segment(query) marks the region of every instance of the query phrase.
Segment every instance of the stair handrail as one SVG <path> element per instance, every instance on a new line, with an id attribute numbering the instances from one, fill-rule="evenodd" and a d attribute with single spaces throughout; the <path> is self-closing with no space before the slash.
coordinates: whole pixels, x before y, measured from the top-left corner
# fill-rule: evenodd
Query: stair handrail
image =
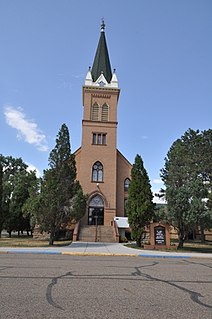
<path id="1" fill-rule="evenodd" d="M 73 241 L 77 241 L 78 239 L 79 230 L 80 226 L 80 221 L 78 221 L 75 225 L 73 235 Z"/>
<path id="2" fill-rule="evenodd" d="M 115 220 L 113 221 L 114 231 L 114 237 L 116 242 L 119 242 L 119 237 L 118 226 Z"/>

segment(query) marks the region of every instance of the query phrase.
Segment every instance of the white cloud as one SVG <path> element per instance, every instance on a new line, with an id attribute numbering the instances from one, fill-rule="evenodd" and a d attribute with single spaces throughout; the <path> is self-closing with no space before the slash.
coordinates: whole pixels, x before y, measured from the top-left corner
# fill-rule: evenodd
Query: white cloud
<path id="1" fill-rule="evenodd" d="M 153 179 L 152 182 L 154 184 L 163 184 L 162 180 L 160 179 Z"/>
<path id="2" fill-rule="evenodd" d="M 36 171 L 36 175 L 37 177 L 41 177 L 41 174 L 38 168 L 36 168 L 33 164 L 27 163 L 26 163 L 28 166 L 27 170 L 28 172 L 32 171 Z"/>
<path id="3" fill-rule="evenodd" d="M 154 193 L 153 196 L 153 203 L 160 204 L 166 204 L 166 201 L 164 197 L 160 197 L 160 199 L 157 195 L 156 197 Z"/>
<path id="4" fill-rule="evenodd" d="M 4 112 L 7 124 L 18 131 L 17 138 L 22 139 L 28 143 L 36 146 L 37 149 L 41 151 L 48 151 L 47 140 L 46 142 L 46 137 L 38 127 L 36 123 L 33 121 L 26 118 L 26 116 L 21 108 L 16 108 L 12 106 L 6 106 Z"/>
<path id="5" fill-rule="evenodd" d="M 152 190 L 153 198 L 153 202 L 159 204 L 165 204 L 166 202 L 165 197 L 163 196 L 159 197 L 158 195 L 162 195 L 164 194 L 160 192 L 161 188 L 160 189 L 158 188 L 153 188 Z M 161 179 L 156 179 L 155 182 L 155 184 L 159 184 L 162 183 L 162 181 L 159 180 Z M 158 182 L 160 181 L 160 183 Z"/>

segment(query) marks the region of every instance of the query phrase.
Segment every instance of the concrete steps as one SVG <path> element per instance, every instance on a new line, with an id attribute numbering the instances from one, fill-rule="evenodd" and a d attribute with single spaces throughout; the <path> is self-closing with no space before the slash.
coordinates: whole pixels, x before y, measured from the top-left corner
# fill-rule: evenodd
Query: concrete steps
<path id="1" fill-rule="evenodd" d="M 115 242 L 114 231 L 114 230 L 113 226 L 108 226 L 98 225 L 96 229 L 96 226 L 80 226 L 79 237 L 78 241 L 92 242 L 96 242 L 94 241 L 101 242 Z"/>

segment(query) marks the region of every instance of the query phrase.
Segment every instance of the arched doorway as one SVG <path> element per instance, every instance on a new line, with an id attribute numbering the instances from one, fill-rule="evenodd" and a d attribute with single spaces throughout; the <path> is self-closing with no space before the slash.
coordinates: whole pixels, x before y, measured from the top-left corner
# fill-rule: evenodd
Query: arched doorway
<path id="1" fill-rule="evenodd" d="M 100 195 L 96 195 L 90 200 L 88 208 L 88 225 L 104 225 L 104 203 L 103 199 Z"/>

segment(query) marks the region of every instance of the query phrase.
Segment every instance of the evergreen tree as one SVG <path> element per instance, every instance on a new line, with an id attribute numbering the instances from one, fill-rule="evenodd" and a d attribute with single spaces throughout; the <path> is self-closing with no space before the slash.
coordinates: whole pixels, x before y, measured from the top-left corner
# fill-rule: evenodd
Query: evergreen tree
<path id="1" fill-rule="evenodd" d="M 195 227 L 200 226 L 202 231 L 210 226 L 211 214 L 207 207 L 204 200 L 208 197 L 208 185 L 211 179 L 212 165 L 211 161 L 212 155 L 212 130 L 201 132 L 189 129 L 182 137 L 174 142 L 169 151 L 165 160 L 165 166 L 161 171 L 161 176 L 166 188 L 166 194 L 168 217 L 173 226 L 177 228 L 179 241 L 178 248 L 182 248 L 186 237 Z"/>
<path id="2" fill-rule="evenodd" d="M 212 179 L 211 182 L 209 186 L 209 192 L 208 196 L 207 207 L 210 212 L 212 212 Z"/>
<path id="3" fill-rule="evenodd" d="M 143 165 L 142 158 L 138 155 L 137 155 L 131 171 L 131 180 L 130 185 L 128 190 L 127 211 L 128 218 L 129 224 L 132 230 L 132 235 L 136 242 L 139 247 L 141 246 L 142 237 L 145 231 L 145 226 L 147 226 L 153 218 L 154 212 L 153 195 L 152 195 L 150 183 L 148 175 Z"/>
<path id="4" fill-rule="evenodd" d="M 80 218 L 84 215 L 86 204 L 86 198 L 82 193 L 81 185 L 76 180 L 76 169 L 74 156 L 71 152 L 69 133 L 67 126 L 63 124 L 57 136 L 55 148 L 51 152 L 49 158 L 49 164 L 50 168 L 44 171 L 44 176 L 41 187 L 41 191 L 38 202 L 39 202 L 39 214 L 37 215 L 38 221 L 42 229 L 50 233 L 50 237 L 49 244 L 52 245 L 63 223 L 66 223 L 72 219 L 78 220 Z"/>

